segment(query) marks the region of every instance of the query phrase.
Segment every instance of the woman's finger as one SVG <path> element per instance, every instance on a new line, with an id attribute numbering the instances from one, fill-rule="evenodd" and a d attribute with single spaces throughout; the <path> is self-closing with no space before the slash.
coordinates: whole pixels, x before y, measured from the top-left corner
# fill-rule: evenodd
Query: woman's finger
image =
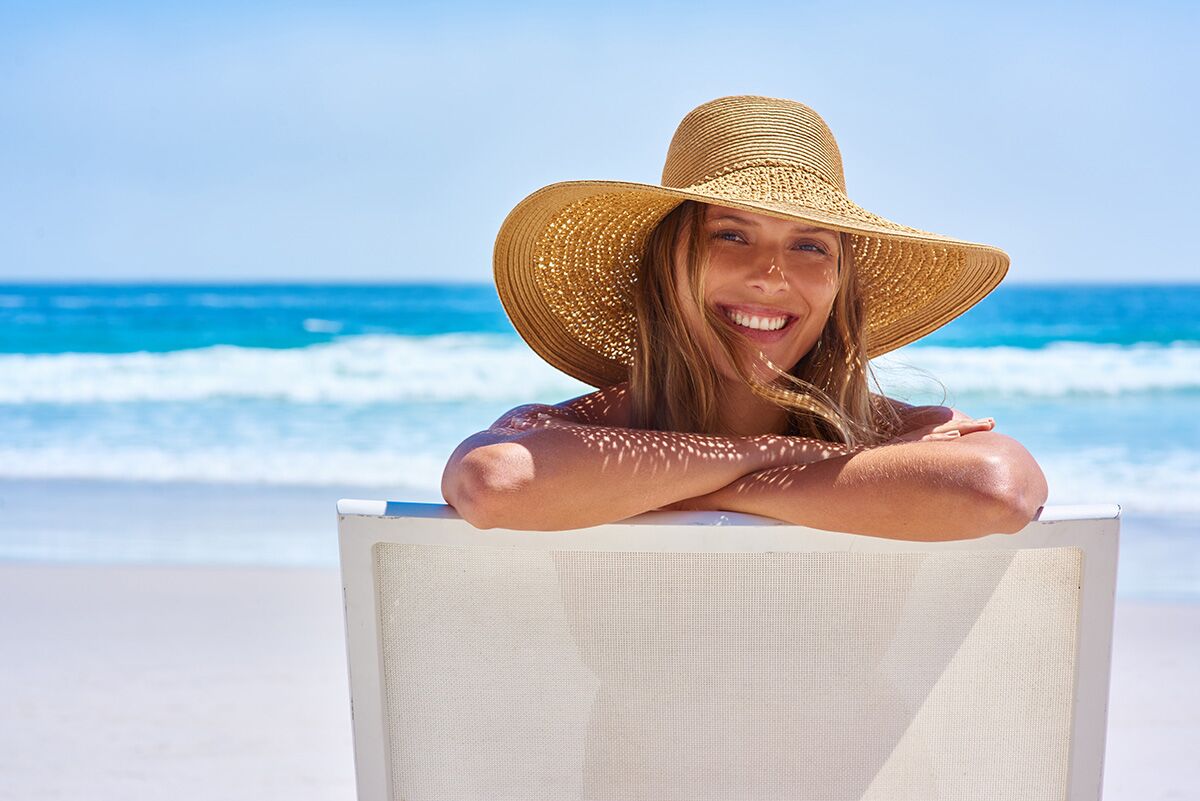
<path id="1" fill-rule="evenodd" d="M 994 421 L 991 417 L 986 419 L 956 420 L 939 426 L 921 439 L 926 440 L 932 440 L 956 438 L 969 433 L 994 429 Z"/>
<path id="2" fill-rule="evenodd" d="M 993 428 L 995 423 L 994 418 L 967 419 L 961 419 L 948 421 L 937 426 L 932 429 L 930 433 L 943 433 L 951 431 L 957 431 L 964 432 L 969 430 L 972 431 Z"/>

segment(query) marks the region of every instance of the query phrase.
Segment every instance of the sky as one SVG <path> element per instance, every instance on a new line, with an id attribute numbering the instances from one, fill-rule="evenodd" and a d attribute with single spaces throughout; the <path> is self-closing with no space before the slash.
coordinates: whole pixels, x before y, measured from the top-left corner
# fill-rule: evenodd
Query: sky
<path id="1" fill-rule="evenodd" d="M 435 4 L 206 3 L 202 8 L 148 3 L 0 2 L 0 281 L 489 281 L 494 236 L 510 208 L 549 182 L 594 178 L 657 183 L 674 128 L 691 107 L 726 94 L 757 94 L 801 100 L 823 116 L 840 144 L 850 198 L 877 214 L 914 227 L 999 246 L 1013 258 L 1007 282 L 1200 282 L 1200 264 L 1189 239 L 1200 210 L 1200 161 L 1197 157 L 1200 3 L 980 4 L 747 2 Z"/>

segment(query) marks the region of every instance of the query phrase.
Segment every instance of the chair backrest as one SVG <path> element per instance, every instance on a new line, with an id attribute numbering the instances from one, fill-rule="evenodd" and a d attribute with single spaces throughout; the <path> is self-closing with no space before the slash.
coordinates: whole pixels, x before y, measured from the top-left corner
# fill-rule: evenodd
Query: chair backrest
<path id="1" fill-rule="evenodd" d="M 657 512 L 614 524 L 567 532 L 478 531 L 445 506 L 343 499 L 338 507 L 359 798 L 413 801 L 619 799 L 885 799 L 1094 800 L 1100 797 L 1107 708 L 1120 507 L 1048 507 L 1024 531 L 961 541 L 917 542 L 815 530 L 742 514 Z"/>

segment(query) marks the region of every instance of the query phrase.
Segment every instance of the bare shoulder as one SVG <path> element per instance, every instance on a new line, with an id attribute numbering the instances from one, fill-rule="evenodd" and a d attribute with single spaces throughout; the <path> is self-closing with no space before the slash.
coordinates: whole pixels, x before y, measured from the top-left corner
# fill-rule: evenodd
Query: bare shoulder
<path id="1" fill-rule="evenodd" d="M 598 390 L 560 404 L 564 408 L 568 409 L 578 417 L 579 421 L 587 424 L 614 427 L 628 427 L 631 419 L 630 400 L 627 382 Z"/>
<path id="2" fill-rule="evenodd" d="M 492 430 L 526 429 L 536 418 L 553 417 L 569 422 L 614 427 L 628 426 L 630 417 L 627 387 L 623 384 L 602 389 L 555 404 L 525 404 L 514 408 L 505 413 L 491 426 Z"/>

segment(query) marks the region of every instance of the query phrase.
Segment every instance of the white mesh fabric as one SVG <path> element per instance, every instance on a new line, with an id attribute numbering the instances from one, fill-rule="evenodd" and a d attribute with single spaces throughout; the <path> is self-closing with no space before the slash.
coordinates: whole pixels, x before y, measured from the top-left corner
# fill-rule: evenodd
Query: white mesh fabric
<path id="1" fill-rule="evenodd" d="M 383 544 L 375 545 L 393 798 L 409 801 L 490 799 L 637 799 L 707 801 L 757 799 L 1021 799 L 1062 799 L 1065 795 L 1082 552 L 1076 548 L 921 553 L 731 552 L 648 553 Z"/>

